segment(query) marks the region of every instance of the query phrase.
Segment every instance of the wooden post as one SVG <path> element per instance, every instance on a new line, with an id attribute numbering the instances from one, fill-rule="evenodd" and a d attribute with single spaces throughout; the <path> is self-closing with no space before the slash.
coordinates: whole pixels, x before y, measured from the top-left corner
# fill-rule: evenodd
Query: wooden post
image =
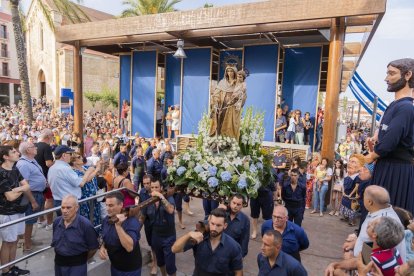
<path id="1" fill-rule="evenodd" d="M 79 133 L 81 141 L 80 152 L 83 156 L 84 149 L 83 144 L 83 103 L 82 80 L 82 55 L 80 47 L 78 41 L 74 44 L 73 59 L 73 78 L 74 100 L 74 131 Z"/>
<path id="2" fill-rule="evenodd" d="M 327 82 L 324 118 L 323 133 L 322 148 L 321 153 L 322 157 L 328 158 L 331 162 L 335 156 L 334 152 L 338 113 L 339 97 L 341 82 L 341 74 L 343 55 L 345 27 L 344 18 L 334 18 L 332 21 L 330 40 L 329 54 L 328 67 Z"/>

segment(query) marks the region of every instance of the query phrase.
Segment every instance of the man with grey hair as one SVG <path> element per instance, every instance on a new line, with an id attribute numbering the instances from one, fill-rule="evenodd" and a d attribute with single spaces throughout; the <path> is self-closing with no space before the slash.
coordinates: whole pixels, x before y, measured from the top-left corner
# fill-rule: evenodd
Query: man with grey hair
<path id="1" fill-rule="evenodd" d="M 87 260 L 93 257 L 99 246 L 98 239 L 98 235 L 91 222 L 87 219 L 79 214 L 78 215 L 79 205 L 77 196 L 71 195 L 67 195 L 62 199 L 61 208 L 62 216 L 57 217 L 53 224 L 53 235 L 51 247 L 54 247 L 55 253 L 55 275 L 75 276 L 82 275 L 87 275 Z"/>
<path id="2" fill-rule="evenodd" d="M 37 162 L 41 167 L 44 175 L 47 180 L 48 173 L 49 169 L 53 164 L 53 158 L 52 149 L 50 145 L 53 140 L 53 132 L 49 129 L 43 129 L 41 133 L 39 138 L 39 142 L 36 144 L 37 148 L 37 153 L 34 158 L 35 158 Z M 44 209 L 47 210 L 53 208 L 53 197 L 50 188 L 47 184 L 44 193 L 44 201 L 45 199 Z M 40 217 L 38 226 L 47 228 L 45 230 L 51 230 L 53 221 L 53 213 L 49 213 L 51 214 L 46 215 L 47 219 L 46 221 L 44 217 Z"/>
<path id="3" fill-rule="evenodd" d="M 276 205 L 273 210 L 272 219 L 265 221 L 262 225 L 261 234 L 262 232 L 262 237 L 269 230 L 275 230 L 281 233 L 283 240 L 282 247 L 282 251 L 290 255 L 296 259 L 300 262 L 301 260 L 300 255 L 300 251 L 307 249 L 309 246 L 309 241 L 306 233 L 303 228 L 288 220 L 288 211 L 285 207 L 281 205 Z"/>
<path id="4" fill-rule="evenodd" d="M 390 217 L 379 217 L 370 222 L 367 229 L 367 233 L 373 243 L 371 256 L 371 260 L 379 267 L 384 275 L 394 275 L 396 267 L 404 263 L 398 251 L 395 247 L 404 239 L 404 228 L 400 222 Z"/>
<path id="5" fill-rule="evenodd" d="M 368 214 L 361 227 L 360 235 L 356 238 L 354 234 L 349 236 L 344 244 L 343 248 L 345 252 L 353 251 L 353 257 L 339 262 L 334 262 L 329 264 L 325 271 L 325 276 L 338 275 L 343 275 L 343 270 L 353 270 L 357 269 L 357 258 L 362 250 L 363 244 L 371 241 L 367 233 L 367 229 L 370 222 L 380 217 L 389 217 L 394 219 L 401 224 L 398 216 L 390 204 L 390 199 L 389 194 L 385 188 L 375 185 L 371 185 L 366 188 L 364 194 L 364 207 L 368 210 Z M 406 251 L 404 239 L 396 247 L 400 253 L 402 259 L 405 259 Z"/>
<path id="6" fill-rule="evenodd" d="M 22 155 L 16 165 L 22 175 L 28 182 L 30 186 L 30 190 L 33 196 L 36 203 L 35 206 L 29 205 L 25 213 L 26 216 L 39 212 L 43 209 L 44 202 L 44 198 L 43 193 L 46 187 L 46 179 L 43 173 L 42 167 L 38 163 L 35 159 L 37 152 L 37 146 L 30 142 L 22 142 L 19 147 L 19 151 Z M 37 221 L 37 217 L 26 221 L 25 222 L 24 247 L 23 251 L 28 252 L 32 251 L 32 242 L 31 238 L 32 234 L 33 226 Z"/>

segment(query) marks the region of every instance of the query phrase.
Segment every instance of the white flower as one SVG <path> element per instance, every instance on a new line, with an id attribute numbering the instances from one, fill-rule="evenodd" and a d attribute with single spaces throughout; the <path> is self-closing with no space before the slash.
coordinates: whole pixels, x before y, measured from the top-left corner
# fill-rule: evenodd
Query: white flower
<path id="1" fill-rule="evenodd" d="M 189 161 L 191 158 L 190 154 L 186 152 L 182 157 L 182 160 Z"/>

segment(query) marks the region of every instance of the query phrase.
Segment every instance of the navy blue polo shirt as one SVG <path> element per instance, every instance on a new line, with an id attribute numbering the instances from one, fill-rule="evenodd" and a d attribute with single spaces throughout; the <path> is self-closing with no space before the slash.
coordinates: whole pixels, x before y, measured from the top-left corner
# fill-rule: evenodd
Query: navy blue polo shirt
<path id="1" fill-rule="evenodd" d="M 145 152 L 144 155 L 145 159 L 148 160 L 151 158 L 152 158 L 152 152 L 154 148 L 155 147 L 149 146 L 148 147 Z"/>
<path id="2" fill-rule="evenodd" d="M 53 235 L 52 242 L 51 246 L 54 247 L 56 253 L 62 256 L 74 256 L 99 248 L 98 235 L 91 222 L 87 219 L 77 214 L 73 222 L 66 228 L 65 227 L 63 218 L 61 217 L 56 218 L 53 224 Z"/>
<path id="3" fill-rule="evenodd" d="M 309 247 L 309 241 L 307 235 L 304 230 L 304 229 L 288 220 L 284 231 L 282 234 L 283 243 L 282 244 L 282 251 L 290 255 L 294 254 Z M 273 230 L 273 224 L 272 219 L 265 221 L 262 225 L 261 233 L 263 237 L 265 232 L 269 230 Z"/>
<path id="4" fill-rule="evenodd" d="M 257 259 L 259 270 L 259 276 L 307 276 L 307 273 L 303 266 L 296 259 L 282 251 L 280 251 L 275 263 L 271 268 L 268 258 L 263 256 L 262 254 L 258 254 Z"/>
<path id="5" fill-rule="evenodd" d="M 113 163 L 115 168 L 119 164 L 123 163 L 128 164 L 128 157 L 126 153 L 118 152 L 114 157 Z"/>
<path id="6" fill-rule="evenodd" d="M 299 171 L 298 176 L 298 183 L 304 187 L 306 187 L 307 175 L 307 173 L 306 172 L 302 174 Z"/>
<path id="7" fill-rule="evenodd" d="M 115 246 L 121 248 L 123 248 L 116 230 L 115 225 L 108 222 L 109 218 L 107 216 L 102 223 L 102 238 L 105 244 Z M 140 222 L 134 217 L 129 217 L 122 223 L 122 227 L 127 234 L 131 237 L 135 246 L 137 245 L 140 239 L 140 233 L 139 231 L 141 227 Z"/>
<path id="8" fill-rule="evenodd" d="M 239 244 L 235 240 L 225 233 L 222 233 L 220 242 L 214 251 L 212 250 L 209 235 L 206 235 L 204 239 L 201 243 L 190 246 L 185 246 L 185 250 L 192 248 L 194 249 L 195 265 L 194 275 L 219 275 L 223 276 L 232 275 L 232 272 L 243 269 L 243 263 L 241 249 Z"/>
<path id="9" fill-rule="evenodd" d="M 286 208 L 300 208 L 305 207 L 306 191 L 306 186 L 304 186 L 298 182 L 298 183 L 295 190 L 293 191 L 290 178 L 289 177 L 284 183 L 282 190 L 282 198 L 285 203 Z"/>
<path id="10" fill-rule="evenodd" d="M 163 165 L 160 159 L 154 159 L 152 156 L 147 162 L 147 173 L 153 176 L 154 177 L 160 178 L 163 167 Z"/>
<path id="11" fill-rule="evenodd" d="M 242 252 L 242 257 L 245 257 L 248 253 L 248 247 L 250 231 L 250 221 L 248 217 L 243 213 L 240 211 L 235 217 L 233 220 L 230 220 L 230 213 L 228 216 L 228 225 L 224 232 L 230 236 L 241 246 Z"/>
<path id="12" fill-rule="evenodd" d="M 158 208 L 153 204 L 148 206 L 142 210 L 142 215 L 145 216 L 149 223 L 152 227 L 153 233 L 157 234 L 158 236 L 167 237 L 175 235 L 175 214 L 169 214 L 165 209 L 164 205 L 160 201 Z M 170 196 L 166 198 L 171 205 L 175 206 L 174 197 Z"/>
<path id="13" fill-rule="evenodd" d="M 287 163 L 287 159 L 285 154 L 280 154 L 282 155 L 275 155 L 273 159 L 273 164 L 276 166 L 280 166 L 284 164 L 282 163 Z"/>

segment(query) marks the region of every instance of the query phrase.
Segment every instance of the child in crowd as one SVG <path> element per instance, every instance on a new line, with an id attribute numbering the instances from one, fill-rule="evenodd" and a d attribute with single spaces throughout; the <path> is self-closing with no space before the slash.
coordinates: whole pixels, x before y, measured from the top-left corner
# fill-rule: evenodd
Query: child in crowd
<path id="1" fill-rule="evenodd" d="M 289 115 L 289 125 L 286 134 L 286 139 L 285 143 L 294 143 L 295 131 L 296 126 L 295 119 L 295 111 L 291 111 Z"/>

